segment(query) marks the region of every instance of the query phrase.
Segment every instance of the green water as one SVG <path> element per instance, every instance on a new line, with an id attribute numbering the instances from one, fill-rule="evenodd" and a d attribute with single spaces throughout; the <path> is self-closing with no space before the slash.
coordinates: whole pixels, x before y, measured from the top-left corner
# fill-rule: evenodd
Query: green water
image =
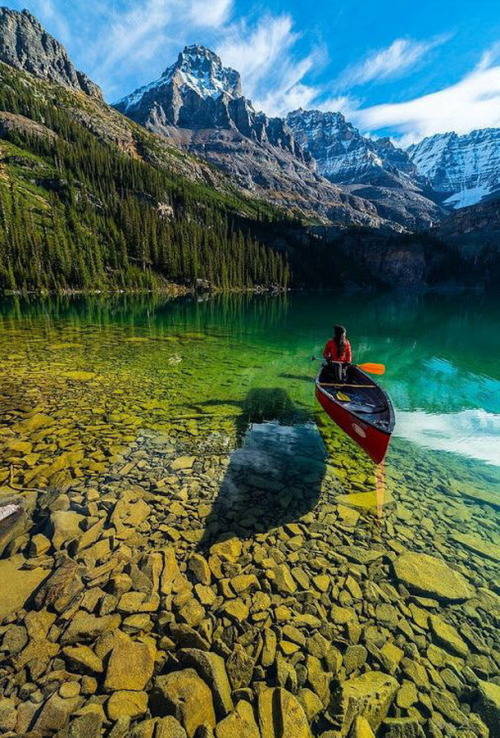
<path id="1" fill-rule="evenodd" d="M 490 491 L 499 483 L 500 391 L 500 358 L 499 303 L 480 295 L 356 295 L 347 297 L 333 293 L 299 293 L 272 297 L 231 295 L 202 300 L 165 301 L 154 296 L 4 300 L 0 306 L 0 369 L 3 423 L 5 429 L 35 409 L 50 414 L 56 412 L 71 440 L 90 444 L 107 455 L 111 441 L 131 440 L 138 428 L 163 428 L 188 445 L 198 436 L 218 435 L 222 443 L 240 442 L 250 422 L 279 420 L 283 426 L 316 420 L 312 380 L 317 366 L 310 357 L 319 354 L 334 321 L 347 325 L 356 361 L 382 361 L 388 369 L 380 381 L 391 394 L 397 413 L 395 435 L 386 461 L 389 471 L 402 448 L 410 452 L 415 466 L 431 463 L 438 473 L 448 467 L 458 483 L 471 476 Z M 354 444 L 340 434 L 342 452 L 357 453 Z M 66 373 L 77 371 L 91 373 L 81 381 Z M 17 482 L 24 482 L 21 468 Z"/>
<path id="2" fill-rule="evenodd" d="M 443 736 L 459 735 L 447 722 L 468 724 L 470 689 L 454 695 L 455 674 L 499 682 L 498 634 L 500 463 L 499 303 L 478 295 L 353 295 L 295 293 L 275 296 L 236 295 L 166 301 L 156 296 L 4 300 L 0 305 L 0 505 L 21 499 L 32 514 L 33 528 L 11 540 L 0 561 L 14 584 L 0 600 L 0 624 L 26 601 L 22 585 L 33 569 L 42 575 L 73 555 L 102 595 L 100 615 L 119 601 L 109 593 L 111 571 L 148 570 L 151 551 L 169 551 L 184 573 L 144 625 L 156 640 L 159 661 L 172 658 L 164 628 L 171 621 L 192 624 L 210 644 L 223 641 L 228 660 L 243 647 L 255 663 L 265 633 L 278 631 L 283 657 L 253 671 L 272 687 L 294 665 L 322 695 L 333 676 L 294 642 L 286 644 L 284 623 L 290 620 L 306 630 L 307 639 L 317 627 L 342 650 L 339 683 L 367 668 L 395 672 L 400 684 L 415 660 L 420 658 L 432 680 L 431 695 Z M 321 411 L 314 398 L 315 361 L 335 321 L 347 325 L 356 362 L 383 362 L 388 369 L 380 381 L 393 397 L 397 422 L 383 472 Z M 427 630 L 429 613 L 438 613 L 458 628 L 472 648 L 463 659 L 438 647 Z M 215 568 L 212 586 L 192 585 L 188 571 L 193 553 L 203 553 Z M 429 576 L 423 587 L 397 574 L 396 565 L 408 553 L 424 554 L 410 577 Z M 326 694 L 314 723 L 314 736 L 337 724 Z M 427 727 L 430 701 L 423 696 L 422 707 L 392 708 L 392 714 L 416 718 Z M 465 595 L 440 591 L 457 571 L 471 589 Z M 59 512 L 80 519 L 78 530 L 55 528 Z M 382 646 L 404 658 L 401 668 L 376 656 Z M 82 531 L 102 531 L 95 545 L 76 547 Z M 27 672 L 11 663 L 7 685 L 21 683 Z M 256 593 L 229 588 L 242 580 L 259 582 Z M 50 665 L 43 660 L 30 675 L 35 683 Z M 213 552 L 216 544 L 232 551 L 227 563 Z M 106 702 L 108 694 L 98 685 L 97 700 Z M 359 651 L 363 657 L 358 667 L 349 661 Z M 315 681 L 314 663 L 320 671 L 321 683 Z M 47 553 L 36 553 L 41 540 Z M 23 623 L 23 608 L 14 622 Z"/>
<path id="3" fill-rule="evenodd" d="M 457 494 L 496 506 L 500 495 L 499 437 L 500 423 L 498 304 L 477 296 L 399 295 L 389 294 L 344 296 L 333 293 L 297 293 L 277 296 L 230 295 L 201 300 L 186 299 L 166 301 L 155 296 L 6 300 L 1 304 L 0 370 L 1 432 L 7 442 L 0 446 L 0 491 L 9 496 L 14 491 L 85 485 L 103 489 L 111 469 L 127 478 L 127 467 L 119 462 L 137 446 L 146 462 L 153 462 L 144 435 L 151 431 L 162 434 L 178 453 L 227 458 L 229 466 L 207 524 L 208 534 L 220 532 L 216 519 L 225 519 L 228 502 L 234 506 L 226 527 L 245 536 L 315 511 L 321 494 L 365 494 L 362 505 L 375 511 L 376 469 L 367 456 L 320 411 L 314 398 L 313 380 L 318 364 L 310 358 L 319 355 L 335 321 L 347 325 L 356 361 L 383 362 L 388 369 L 380 381 L 390 393 L 396 409 L 396 429 L 388 452 L 378 511 L 396 495 L 410 501 L 414 496 L 425 511 L 424 497 Z M 239 518 L 262 491 L 266 491 L 252 525 L 239 526 Z M 285 489 L 297 490 L 300 502 L 285 511 L 278 506 Z M 12 451 L 13 439 L 29 445 Z"/>

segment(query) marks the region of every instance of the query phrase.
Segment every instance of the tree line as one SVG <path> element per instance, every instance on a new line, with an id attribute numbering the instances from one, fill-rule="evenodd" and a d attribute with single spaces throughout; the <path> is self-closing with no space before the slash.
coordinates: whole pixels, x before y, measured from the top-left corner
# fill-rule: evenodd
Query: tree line
<path id="1" fill-rule="evenodd" d="M 7 83 L 0 86 L 0 110 L 20 114 L 42 124 L 55 133 L 55 137 L 20 127 L 4 130 L 3 136 L 8 142 L 0 168 L 0 288 L 28 290 L 48 289 L 155 288 L 167 282 L 190 284 L 202 279 L 220 288 L 244 288 L 259 285 L 287 287 L 291 277 L 287 256 L 270 248 L 259 236 L 265 229 L 275 227 L 281 216 L 268 207 L 252 205 L 251 217 L 242 216 L 241 210 L 249 206 L 230 193 L 217 192 L 123 153 L 120 149 L 99 139 L 73 118 L 64 107 L 35 94 L 11 73 Z"/>

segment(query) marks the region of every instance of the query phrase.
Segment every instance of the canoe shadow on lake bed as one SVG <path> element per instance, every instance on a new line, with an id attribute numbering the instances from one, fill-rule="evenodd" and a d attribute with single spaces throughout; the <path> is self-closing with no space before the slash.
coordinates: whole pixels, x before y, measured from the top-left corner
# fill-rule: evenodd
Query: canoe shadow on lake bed
<path id="1" fill-rule="evenodd" d="M 234 451 L 210 513 L 207 519 L 205 532 L 199 546 L 203 550 L 228 533 L 244 538 L 256 533 L 262 533 L 280 525 L 298 521 L 300 517 L 313 510 L 318 502 L 326 469 L 326 450 L 315 424 L 309 420 L 306 412 L 293 404 L 286 392 L 282 388 L 251 389 L 241 406 L 242 410 L 236 421 L 240 447 Z"/>

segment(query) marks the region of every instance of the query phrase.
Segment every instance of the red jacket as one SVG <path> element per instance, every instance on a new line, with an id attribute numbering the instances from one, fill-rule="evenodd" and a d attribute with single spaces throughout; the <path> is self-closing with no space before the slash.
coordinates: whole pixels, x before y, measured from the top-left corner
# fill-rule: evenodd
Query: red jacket
<path id="1" fill-rule="evenodd" d="M 352 353 L 351 346 L 349 340 L 346 340 L 346 347 L 344 353 L 340 356 L 337 349 L 337 345 L 334 339 L 330 339 L 327 343 L 323 352 L 323 356 L 325 360 L 335 361 L 339 361 L 345 363 L 350 363 L 352 360 Z"/>

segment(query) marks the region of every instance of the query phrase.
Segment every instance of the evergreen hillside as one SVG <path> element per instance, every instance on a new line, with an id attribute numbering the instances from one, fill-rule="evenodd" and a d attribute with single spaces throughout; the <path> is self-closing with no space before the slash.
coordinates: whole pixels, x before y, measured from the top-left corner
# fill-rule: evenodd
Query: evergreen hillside
<path id="1" fill-rule="evenodd" d="M 291 275 L 285 256 L 266 246 L 266 241 L 286 220 L 280 211 L 238 194 L 219 174 L 187 155 L 170 148 L 99 101 L 0 64 L 0 289 L 88 289 L 112 287 L 153 288 L 168 282 L 190 283 L 203 278 L 220 287 L 246 287 L 258 284 L 287 286 Z M 285 223 L 295 229 L 298 225 L 291 221 Z"/>
<path id="2" fill-rule="evenodd" d="M 403 286 L 457 282 L 493 284 L 494 280 L 491 252 L 464 253 L 430 233 L 403 235 L 359 227 L 326 227 L 300 221 L 283 209 L 241 193 L 217 168 L 168 144 L 166 140 L 136 124 L 95 97 L 43 80 L 0 62 L 0 290 L 40 290 L 155 289 L 174 283 L 192 286 L 199 279 L 221 288 L 250 288 L 257 285 L 341 287 L 346 284 Z"/>

